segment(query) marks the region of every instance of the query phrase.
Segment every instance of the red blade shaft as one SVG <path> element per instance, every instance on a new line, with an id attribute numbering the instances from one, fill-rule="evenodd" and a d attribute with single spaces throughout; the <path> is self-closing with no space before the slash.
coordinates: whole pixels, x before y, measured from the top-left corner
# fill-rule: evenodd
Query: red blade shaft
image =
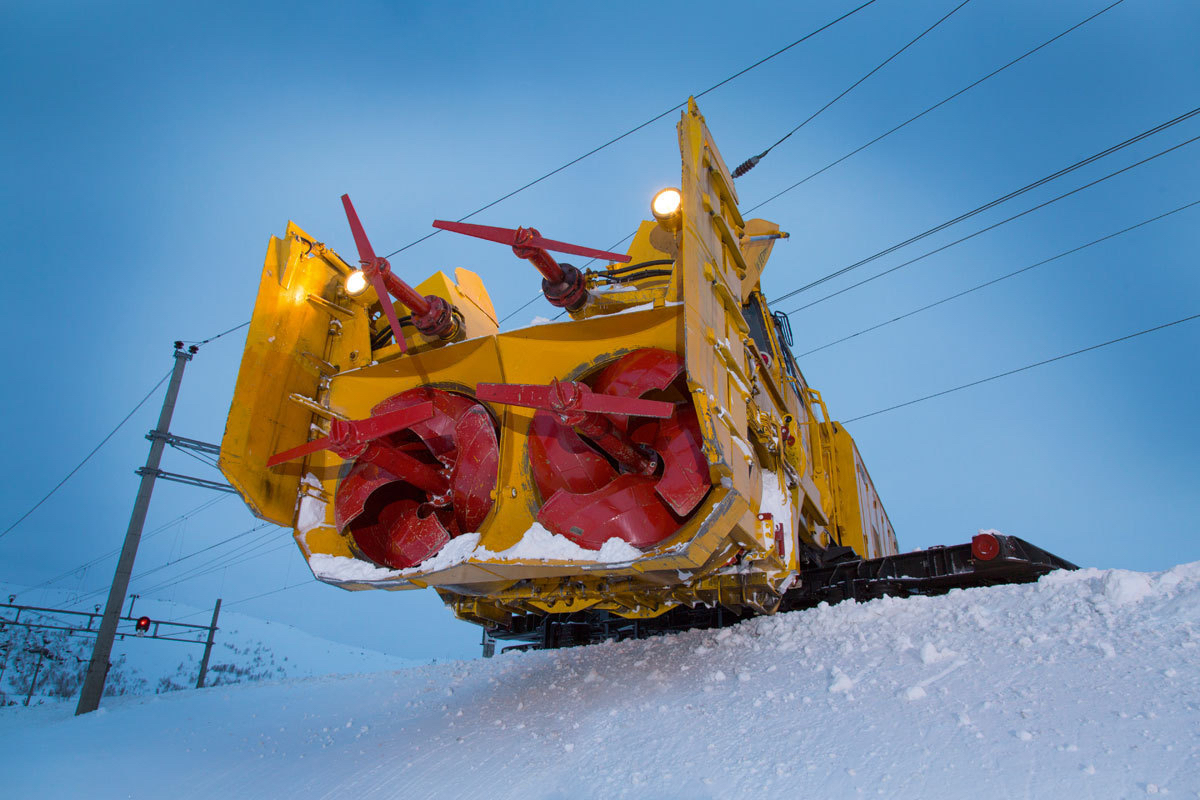
<path id="1" fill-rule="evenodd" d="M 329 442 L 329 437 L 320 437 L 297 447 L 277 453 L 268 459 L 266 466 L 270 468 L 282 463 L 313 453 L 326 448 Z"/>
<path id="2" fill-rule="evenodd" d="M 329 448 L 343 458 L 349 457 L 353 451 L 368 442 L 391 434 L 431 418 L 434 412 L 432 403 L 425 402 L 391 412 L 361 420 L 334 423 L 334 433 L 338 435 L 339 429 L 346 431 L 336 439 L 332 436 L 321 437 L 294 448 L 276 454 L 267 461 L 267 468 Z"/>
<path id="3" fill-rule="evenodd" d="M 374 442 L 360 458 L 383 468 L 397 477 L 433 495 L 445 494 L 450 488 L 448 478 L 436 469 L 404 453 L 381 442 Z"/>
<path id="4" fill-rule="evenodd" d="M 358 252 L 361 261 L 367 263 L 374 262 L 376 257 L 365 231 L 347 193 L 343 194 L 341 198 Z M 380 299 L 384 300 L 385 294 L 380 294 Z"/>
<path id="5" fill-rule="evenodd" d="M 403 354 L 407 352 L 406 340 L 399 321 L 384 282 L 383 276 L 377 271 L 372 270 L 368 274 L 386 315 L 395 340 Z"/>
<path id="6" fill-rule="evenodd" d="M 624 263 L 630 261 L 630 256 L 571 244 L 545 238 L 539 234 L 518 238 L 520 231 L 528 229 L 512 229 L 468 223 L 434 220 L 434 227 L 516 247 L 534 248 Z"/>
<path id="7" fill-rule="evenodd" d="M 593 393 L 582 384 L 563 382 L 556 386 L 546 385 L 481 383 L 477 385 L 477 397 L 482 400 L 554 411 L 564 410 L 560 391 L 578 395 L 578 401 L 571 409 L 590 413 L 629 416 L 643 416 L 664 419 L 670 417 L 674 409 L 673 404 L 667 402 L 620 396 Z"/>
<path id="8" fill-rule="evenodd" d="M 361 222 L 348 195 L 344 193 L 341 198 L 363 268 L 364 273 L 369 279 L 385 312 L 395 340 L 403 354 L 407 351 L 406 341 L 397 316 L 390 300 L 389 288 L 385 279 L 385 270 L 380 269 L 380 262 L 386 265 L 386 261 L 377 258 Z M 416 293 L 388 272 L 387 276 L 414 295 Z"/>
<path id="9" fill-rule="evenodd" d="M 433 403 L 428 401 L 375 416 L 353 422 L 359 441 L 368 441 L 392 434 L 418 423 L 431 419 L 434 413 Z"/>

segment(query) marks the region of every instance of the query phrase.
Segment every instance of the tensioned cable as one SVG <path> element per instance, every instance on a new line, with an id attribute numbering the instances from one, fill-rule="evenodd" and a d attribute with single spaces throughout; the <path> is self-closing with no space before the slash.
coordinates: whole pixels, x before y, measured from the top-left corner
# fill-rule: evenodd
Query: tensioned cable
<path id="1" fill-rule="evenodd" d="M 76 574 L 120 553 L 121 548 L 115 548 L 87 562 L 47 580 L 23 590 L 22 593 L 31 592 L 49 586 L 58 581 Z M 165 523 L 140 537 L 143 542 L 200 512 L 230 497 L 227 493 L 222 495 L 208 500 L 189 511 Z"/>
<path id="2" fill-rule="evenodd" d="M 458 219 L 460 223 L 496 205 L 574 165 L 680 109 L 688 104 L 684 101 L 600 145 L 570 161 Z M 704 90 L 691 96 L 698 98 L 706 95 L 758 67 L 873 4 L 877 0 L 868 0 L 862 4 L 789 44 Z M 384 258 L 389 258 L 422 242 L 441 233 L 441 229 L 434 230 L 402 247 L 387 254 Z"/>
<path id="3" fill-rule="evenodd" d="M 202 340 L 194 341 L 180 340 L 187 344 L 193 344 L 198 347 L 221 338 L 226 335 L 234 332 L 248 326 L 252 320 L 248 320 L 240 324 L 227 330 Z"/>
<path id="4" fill-rule="evenodd" d="M 147 595 L 158 593 L 188 581 L 215 573 L 227 568 L 232 565 L 222 563 L 207 568 L 201 569 L 177 578 L 167 579 L 147 589 L 140 589 L 140 591 Z M 291 541 L 279 543 L 272 547 L 273 541 L 262 541 L 238 554 L 239 563 L 244 563 L 279 551 L 295 545 Z"/>
<path id="5" fill-rule="evenodd" d="M 273 523 L 262 523 L 213 545 L 206 547 L 187 556 L 154 567 L 132 576 L 131 583 L 190 557 L 259 531 Z M 197 566 L 189 568 L 176 577 L 187 575 L 191 572 L 205 569 L 212 565 L 235 556 L 241 555 L 246 548 L 252 548 L 257 544 L 264 542 L 275 531 L 270 531 L 265 534 L 261 534 L 249 542 L 243 544 L 228 552 Z M 93 596 L 100 595 L 110 590 L 108 586 L 104 586 L 81 594 L 71 603 L 76 604 L 84 601 Z M 152 589 L 139 591 L 148 593 L 161 587 L 156 586 Z M 166 581 L 166 585 L 170 585 L 176 578 Z"/>
<path id="6" fill-rule="evenodd" d="M 902 408 L 1005 377 L 1105 347 L 1190 321 L 1200 319 L 1200 313 L 1159 325 L 1134 333 L 1027 365 L 964 384 L 853 418 L 845 420 L 843 424 L 847 424 Z"/>
<path id="7" fill-rule="evenodd" d="M 866 149 L 986 81 L 1100 16 L 1126 0 L 1117 0 L 1111 4 L 1053 37 L 1040 44 L 970 84 L 864 144 L 847 154 L 830 163 L 763 201 L 745 210 L 742 214 L 749 214 Z"/>
<path id="8" fill-rule="evenodd" d="M 173 370 L 168 370 L 154 386 L 115 427 L 78 464 L 43 497 L 18 519 L 2 532 L 0 532 L 0 538 L 4 537 L 28 517 L 58 490 L 104 446 L 155 393 L 158 389 L 168 378 Z"/>
<path id="9" fill-rule="evenodd" d="M 1194 142 L 1200 139 L 1199 135 L 1137 162 L 1035 206 L 928 252 L 822 297 L 796 309 L 786 312 L 789 316 L 811 307 L 924 259 L 1052 204 L 1160 157 Z"/>
<path id="10" fill-rule="evenodd" d="M 164 579 L 148 588 L 139 588 L 140 592 L 148 595 L 179 584 L 223 569 L 237 561 L 243 561 L 263 555 L 270 551 L 257 552 L 277 543 L 276 530 L 268 530 L 226 553 L 221 554 L 202 563 L 189 568 L 178 574 Z M 273 523 L 265 523 L 242 534 L 246 535 L 260 531 Z M 290 538 L 286 542 L 280 543 L 276 550 L 293 544 Z M 152 571 L 148 571 L 131 579 L 136 581 Z M 153 568 L 154 571 L 176 563 Z"/>
<path id="11" fill-rule="evenodd" d="M 771 300 L 771 305 L 805 291 L 945 229 L 958 223 L 1085 166 L 1200 114 L 1200 106 L 1134 136 L 1036 181 L 993 200 L 981 206 L 838 270 Z"/>
<path id="12" fill-rule="evenodd" d="M 856 332 L 797 355 L 797 359 L 804 357 L 918 314 L 1031 270 L 1111 239 L 1200 204 L 1200 200 L 1196 200 L 1164 213 L 1076 247 L 1035 263 L 943 298 L 906 313 Z"/>
<path id="13" fill-rule="evenodd" d="M 257 599 L 309 584 L 309 580 L 299 583 L 288 585 L 252 596 L 239 599 L 228 604 L 229 607 L 242 604 Z"/>
<path id="14" fill-rule="evenodd" d="M 965 0 L 895 52 L 813 113 L 806 119 L 761 153 L 748 159 L 737 166 L 731 173 L 733 178 L 739 178 L 751 170 L 768 154 L 776 147 L 781 144 L 885 66 L 932 31 L 966 5 L 971 0 Z"/>
<path id="15" fill-rule="evenodd" d="M 749 214 L 866 149 L 983 83 L 991 78 L 1064 37 L 1124 2 L 1125 0 L 1116 1 L 1017 57 L 889 130 L 763 201 L 745 210 L 743 214 Z M 536 301 L 542 295 L 538 294 L 499 321 L 502 323 Z M 624 238 L 630 238 L 635 234 L 631 234 Z"/>

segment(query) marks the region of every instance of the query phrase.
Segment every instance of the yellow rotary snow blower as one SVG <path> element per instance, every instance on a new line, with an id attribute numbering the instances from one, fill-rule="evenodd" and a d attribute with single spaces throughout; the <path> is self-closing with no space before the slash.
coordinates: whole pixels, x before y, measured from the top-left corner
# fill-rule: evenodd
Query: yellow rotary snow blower
<path id="1" fill-rule="evenodd" d="M 435 227 L 504 244 L 539 270 L 546 299 L 569 315 L 562 321 L 502 332 L 480 277 L 462 268 L 410 287 L 374 250 L 348 196 L 342 199 L 360 258 L 355 266 L 290 222 L 283 238 L 271 238 L 221 451 L 220 468 L 257 516 L 295 529 L 295 539 L 317 579 L 348 589 L 435 588 L 458 616 L 485 626 L 495 637 L 539 640 L 543 647 L 730 621 L 828 599 L 942 589 L 977 582 L 1028 579 L 1065 563 L 1017 539 L 988 534 L 969 550 L 945 548 L 945 564 L 898 556 L 895 534 L 852 438 L 830 415 L 791 357 L 788 318 L 769 311 L 759 282 L 776 241 L 787 237 L 774 222 L 742 219 L 732 178 L 693 100 L 678 125 L 683 170 L 679 187 L 658 192 L 627 253 L 610 253 L 544 238 L 538 230 L 435 221 Z M 609 264 L 593 271 L 558 262 L 551 253 L 567 253 Z"/>

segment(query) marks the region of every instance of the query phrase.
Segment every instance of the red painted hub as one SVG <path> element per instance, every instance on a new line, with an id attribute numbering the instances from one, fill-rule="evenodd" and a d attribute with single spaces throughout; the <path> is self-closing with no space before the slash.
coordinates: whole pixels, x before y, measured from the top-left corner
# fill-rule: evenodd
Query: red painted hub
<path id="1" fill-rule="evenodd" d="M 529 455 L 534 481 L 544 502 L 537 519 L 544 527 L 590 549 L 598 549 L 613 536 L 640 548 L 652 547 L 677 531 L 703 499 L 711 485 L 697 418 L 687 390 L 682 359 L 673 352 L 645 348 L 621 357 L 582 382 L 598 395 L 671 401 L 675 408 L 665 419 L 616 413 L 590 413 L 585 424 L 546 408 L 536 411 L 530 430 Z"/>
<path id="2" fill-rule="evenodd" d="M 483 405 L 468 397 L 423 386 L 394 396 L 372 409 L 373 417 L 427 402 L 433 405 L 433 416 L 385 438 L 384 443 L 402 456 L 389 459 L 357 459 L 339 483 L 335 497 L 335 519 L 338 529 L 350 533 L 357 548 L 372 561 L 393 568 L 410 568 L 435 555 L 453 536 L 476 531 L 491 509 L 498 476 L 499 452 L 496 423 Z"/>

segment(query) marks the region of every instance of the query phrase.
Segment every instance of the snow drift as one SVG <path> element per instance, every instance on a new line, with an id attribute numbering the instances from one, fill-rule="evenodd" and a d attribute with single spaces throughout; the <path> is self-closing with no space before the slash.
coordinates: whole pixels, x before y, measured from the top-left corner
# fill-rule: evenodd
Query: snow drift
<path id="1" fill-rule="evenodd" d="M 107 700 L 99 713 L 75 719 L 67 705 L 0 714 L 0 742 L 7 796 L 163 797 L 510 797 L 514 798 L 879 797 L 897 798 L 1197 796 L 1200 792 L 1200 562 L 1155 574 L 1090 570 L 1049 575 L 1037 584 L 957 591 L 939 598 L 886 599 L 761 618 L 729 629 L 559 651 L 505 654 L 490 661 L 457 662 L 376 674 L 310 679 Z"/>

